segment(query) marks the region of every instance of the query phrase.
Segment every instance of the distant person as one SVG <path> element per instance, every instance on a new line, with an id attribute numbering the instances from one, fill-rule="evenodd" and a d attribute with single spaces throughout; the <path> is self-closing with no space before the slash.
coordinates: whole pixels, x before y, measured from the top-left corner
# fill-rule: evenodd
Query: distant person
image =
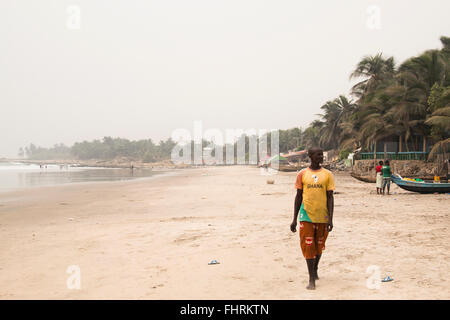
<path id="1" fill-rule="evenodd" d="M 383 161 L 379 161 L 379 165 L 375 167 L 376 171 L 376 186 L 377 194 L 382 194 L 382 188 L 383 180 L 382 171 Z"/>
<path id="2" fill-rule="evenodd" d="M 448 157 L 445 161 L 444 166 L 444 173 L 447 181 L 448 183 L 449 177 L 449 161 Z"/>
<path id="3" fill-rule="evenodd" d="M 333 191 L 335 188 L 334 178 L 332 173 L 319 165 L 324 161 L 323 151 L 319 148 L 312 148 L 308 150 L 308 155 L 311 160 L 311 166 L 300 171 L 297 175 L 295 186 L 297 190 L 294 207 L 294 216 L 290 228 L 292 232 L 296 233 L 297 218 L 300 213 L 299 220 L 300 224 L 299 228 L 300 244 L 302 252 L 307 264 L 309 276 L 309 283 L 306 289 L 311 290 L 315 290 L 315 281 L 319 279 L 318 274 L 318 266 L 322 253 L 325 248 L 325 242 L 329 233 L 333 228 L 333 220 L 334 202 Z"/>
<path id="4" fill-rule="evenodd" d="M 391 178 L 391 168 L 389 165 L 389 160 L 386 160 L 384 166 L 383 164 L 381 171 L 382 169 L 383 180 L 382 193 L 384 196 L 386 185 L 387 187 L 387 195 L 389 195 Z"/>
<path id="5" fill-rule="evenodd" d="M 438 175 L 443 177 L 443 180 L 447 180 L 445 181 L 448 182 L 448 178 L 449 176 L 448 172 L 449 166 L 449 160 L 447 157 L 442 164 L 442 166 Z"/>

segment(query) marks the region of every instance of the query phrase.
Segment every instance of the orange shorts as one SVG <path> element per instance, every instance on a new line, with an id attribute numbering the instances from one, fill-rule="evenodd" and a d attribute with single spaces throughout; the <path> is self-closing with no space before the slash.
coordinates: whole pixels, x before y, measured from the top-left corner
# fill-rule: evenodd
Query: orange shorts
<path id="1" fill-rule="evenodd" d="M 299 226 L 300 232 L 300 245 L 302 250 L 303 256 L 307 259 L 314 259 L 317 255 L 321 255 L 323 250 L 325 249 L 325 242 L 328 236 L 327 223 L 312 223 L 304 221 L 301 221 Z"/>

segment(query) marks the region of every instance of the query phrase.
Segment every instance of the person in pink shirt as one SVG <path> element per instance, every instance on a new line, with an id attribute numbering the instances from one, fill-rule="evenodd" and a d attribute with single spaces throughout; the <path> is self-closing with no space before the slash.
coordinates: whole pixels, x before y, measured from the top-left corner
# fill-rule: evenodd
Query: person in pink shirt
<path id="1" fill-rule="evenodd" d="M 376 171 L 376 184 L 377 194 L 382 194 L 382 185 L 383 181 L 382 172 L 383 161 L 379 161 L 379 165 L 375 167 Z"/>

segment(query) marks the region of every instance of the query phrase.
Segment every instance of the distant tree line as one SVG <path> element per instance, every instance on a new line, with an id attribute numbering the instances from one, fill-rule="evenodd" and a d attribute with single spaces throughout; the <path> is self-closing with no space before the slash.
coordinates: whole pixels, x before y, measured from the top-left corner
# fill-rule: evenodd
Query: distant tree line
<path id="1" fill-rule="evenodd" d="M 177 144 L 170 138 L 166 140 L 161 140 L 157 145 L 150 139 L 139 140 L 135 141 L 121 138 L 104 137 L 100 140 L 77 142 L 71 147 L 66 146 L 62 144 L 55 145 L 50 148 L 38 147 L 33 144 L 19 149 L 18 157 L 25 157 L 32 160 L 76 159 L 85 160 L 94 159 L 103 160 L 109 160 L 121 158 L 131 160 L 147 162 L 154 162 L 171 159 L 172 151 Z M 233 144 L 226 144 L 221 146 L 223 151 L 223 158 L 225 162 L 227 148 L 232 148 L 235 158 L 238 153 L 239 145 L 243 145 L 246 160 L 249 159 L 251 141 L 259 145 L 263 139 L 267 144 L 267 153 L 271 155 L 271 133 L 259 137 L 255 135 L 251 136 L 244 134 L 237 138 Z M 295 148 L 301 136 L 301 129 L 297 128 L 288 130 L 279 130 L 280 152 L 286 151 L 290 148 Z M 210 155 L 215 156 L 215 150 L 216 146 L 213 141 L 202 139 L 201 148 L 210 147 L 213 149 Z M 191 159 L 194 160 L 194 153 L 195 143 L 191 140 L 190 147 Z"/>
<path id="2" fill-rule="evenodd" d="M 86 160 L 90 159 L 109 160 L 120 158 L 125 158 L 135 160 L 141 160 L 147 162 L 153 162 L 168 159 L 175 144 L 170 138 L 165 141 L 161 140 L 159 144 L 155 144 L 151 139 L 147 139 L 134 141 L 121 138 L 105 137 L 101 140 L 77 142 L 71 147 L 60 144 L 50 148 L 37 147 L 33 144 L 19 149 L 19 156 L 34 160 L 67 159 L 75 159 Z"/>

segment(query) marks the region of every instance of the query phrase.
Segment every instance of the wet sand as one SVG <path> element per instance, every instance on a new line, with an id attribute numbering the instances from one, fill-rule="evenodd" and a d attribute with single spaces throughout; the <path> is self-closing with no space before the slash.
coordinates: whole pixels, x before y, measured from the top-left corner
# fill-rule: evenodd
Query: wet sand
<path id="1" fill-rule="evenodd" d="M 336 184 L 334 229 L 330 234 L 319 268 L 319 279 L 316 291 L 307 291 L 307 269 L 299 247 L 298 233 L 292 234 L 289 229 L 293 211 L 295 172 L 283 173 L 270 177 L 259 175 L 259 168 L 232 166 L 180 170 L 173 175 L 132 181 L 81 184 L 37 188 L 0 194 L 0 299 L 449 299 L 450 247 L 448 240 L 450 221 L 450 195 L 420 195 L 392 187 L 393 195 L 381 197 L 375 194 L 375 185 L 357 181 L 346 173 L 336 173 Z M 395 281 L 381 284 L 381 289 L 369 289 L 365 283 L 371 274 L 366 273 L 368 266 L 378 266 L 381 276 L 390 275 Z M 79 266 L 81 273 L 81 289 L 68 289 L 66 282 L 70 276 L 66 271 L 70 265 Z M 219 260 L 219 265 L 207 265 L 211 259 Z M 274 184 L 266 184 L 267 179 L 275 180 Z"/>

